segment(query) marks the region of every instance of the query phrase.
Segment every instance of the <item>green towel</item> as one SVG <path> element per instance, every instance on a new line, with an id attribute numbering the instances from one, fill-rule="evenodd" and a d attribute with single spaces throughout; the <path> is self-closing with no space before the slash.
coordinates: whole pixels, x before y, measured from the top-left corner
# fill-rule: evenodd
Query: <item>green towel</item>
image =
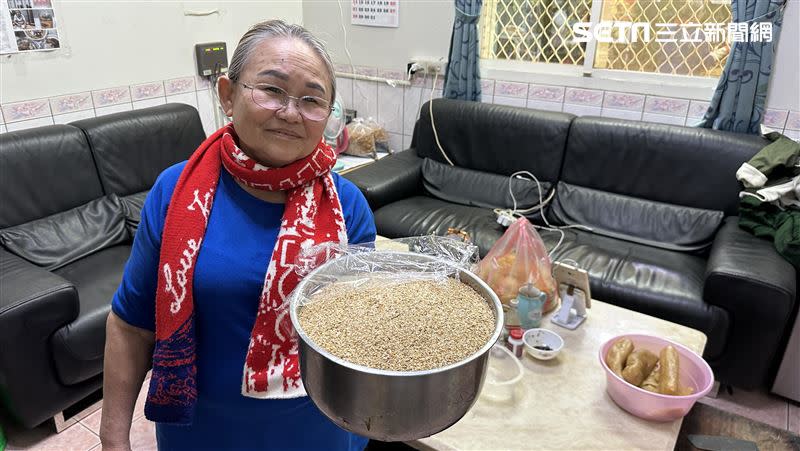
<path id="1" fill-rule="evenodd" d="M 6 439 L 2 429 L 2 426 L 0 426 L 0 451 L 4 451 L 6 447 Z"/>

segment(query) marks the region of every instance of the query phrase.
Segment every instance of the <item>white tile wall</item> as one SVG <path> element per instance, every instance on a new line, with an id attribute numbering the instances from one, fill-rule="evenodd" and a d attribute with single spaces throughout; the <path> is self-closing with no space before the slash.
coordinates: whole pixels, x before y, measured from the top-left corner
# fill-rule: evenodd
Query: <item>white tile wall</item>
<path id="1" fill-rule="evenodd" d="M 185 104 L 198 108 L 197 99 L 197 95 L 195 91 L 190 92 L 172 95 L 166 97 L 166 103 L 181 103 Z"/>
<path id="2" fill-rule="evenodd" d="M 406 149 L 403 144 L 403 135 L 395 133 L 388 133 L 389 137 L 389 146 L 392 152 L 398 152 Z"/>
<path id="3" fill-rule="evenodd" d="M 39 118 L 14 122 L 6 124 L 7 131 L 14 131 L 27 129 L 54 124 L 52 116 L 45 117 Z"/>
<path id="4" fill-rule="evenodd" d="M 382 84 L 378 86 L 377 97 L 377 121 L 383 126 L 387 132 L 402 134 L 404 125 L 403 118 L 403 109 L 404 93 L 402 87 L 392 87 L 386 84 Z"/>
<path id="5" fill-rule="evenodd" d="M 144 100 L 134 101 L 132 104 L 134 109 L 140 109 L 155 106 L 162 105 L 166 103 L 165 97 L 157 97 Z"/>
<path id="6" fill-rule="evenodd" d="M 570 113 L 579 116 L 600 116 L 601 114 L 602 108 L 598 106 L 581 105 L 575 104 L 565 103 L 563 107 L 563 112 Z"/>
<path id="7" fill-rule="evenodd" d="M 515 97 L 501 96 L 495 95 L 493 99 L 493 103 L 495 104 L 511 106 L 520 107 L 526 107 L 526 99 L 523 97 Z"/>
<path id="8" fill-rule="evenodd" d="M 684 125 L 686 120 L 686 116 L 676 116 L 663 114 L 651 113 L 643 113 L 642 121 L 651 122 L 667 124 L 680 125 Z"/>
<path id="9" fill-rule="evenodd" d="M 561 112 L 563 106 L 561 102 L 555 102 L 533 99 L 528 99 L 526 104 L 526 108 L 560 112 Z"/>
<path id="10" fill-rule="evenodd" d="M 128 102 L 129 103 L 125 103 L 109 106 L 103 107 L 99 107 L 95 109 L 97 116 L 103 116 L 103 115 L 132 110 L 132 104 Z"/>
<path id="11" fill-rule="evenodd" d="M 91 118 L 95 117 L 95 112 L 93 108 L 88 110 L 80 111 L 62 114 L 52 116 L 55 124 L 65 124 L 79 120 Z"/>
<path id="12" fill-rule="evenodd" d="M 615 118 L 640 121 L 642 117 L 641 111 L 635 111 L 619 109 L 609 108 L 603 108 L 600 115 L 603 117 Z"/>
<path id="13" fill-rule="evenodd" d="M 358 80 L 354 80 L 353 87 L 353 105 L 357 112 L 358 116 L 366 118 L 371 117 L 376 118 L 378 113 L 378 97 L 377 90 L 378 86 L 377 82 Z"/>

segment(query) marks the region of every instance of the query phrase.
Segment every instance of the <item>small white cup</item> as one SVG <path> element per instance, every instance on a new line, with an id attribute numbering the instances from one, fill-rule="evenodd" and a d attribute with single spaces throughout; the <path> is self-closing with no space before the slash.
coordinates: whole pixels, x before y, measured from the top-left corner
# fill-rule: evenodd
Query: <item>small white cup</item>
<path id="1" fill-rule="evenodd" d="M 562 338 L 556 333 L 547 329 L 537 328 L 526 330 L 523 336 L 524 345 L 527 353 L 536 359 L 545 360 L 552 359 L 557 356 L 563 347 L 564 343 Z"/>

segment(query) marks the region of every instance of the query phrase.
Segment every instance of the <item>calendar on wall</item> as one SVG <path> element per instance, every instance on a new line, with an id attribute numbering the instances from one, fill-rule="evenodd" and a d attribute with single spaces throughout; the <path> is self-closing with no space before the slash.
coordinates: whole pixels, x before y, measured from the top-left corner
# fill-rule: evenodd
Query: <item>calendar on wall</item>
<path id="1" fill-rule="evenodd" d="M 399 27 L 399 0 L 352 0 L 351 17 L 351 24 L 358 25 L 381 27 Z"/>

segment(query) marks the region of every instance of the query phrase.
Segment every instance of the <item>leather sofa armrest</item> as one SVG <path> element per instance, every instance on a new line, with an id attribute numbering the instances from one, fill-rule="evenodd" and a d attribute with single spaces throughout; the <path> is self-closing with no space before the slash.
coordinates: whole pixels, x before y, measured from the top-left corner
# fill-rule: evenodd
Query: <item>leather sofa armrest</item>
<path id="1" fill-rule="evenodd" d="M 32 305 L 41 302 L 48 303 L 59 297 L 62 301 L 50 306 L 51 310 L 47 316 L 52 319 L 59 317 L 63 318 L 59 325 L 77 318 L 79 307 L 77 292 L 73 284 L 61 277 L 45 269 L 31 263 L 4 249 L 0 249 L 0 296 L 0 321 L 4 321 L 8 315 L 17 315 L 16 310 L 23 310 L 30 309 Z"/>
<path id="2" fill-rule="evenodd" d="M 51 395 L 61 390 L 51 357 L 50 338 L 56 330 L 76 319 L 80 310 L 77 290 L 72 283 L 3 249 L 0 249 L 0 350 L 0 390 L 6 395 L 3 400 L 8 411 L 24 425 L 32 427 L 44 420 L 42 412 L 47 411 Z"/>
<path id="3" fill-rule="evenodd" d="M 363 193 L 373 211 L 387 204 L 422 193 L 422 175 L 421 170 L 423 159 L 417 156 L 416 151 L 412 148 L 383 158 L 375 162 L 355 169 L 342 175 L 355 184 Z"/>
<path id="4" fill-rule="evenodd" d="M 728 217 L 714 238 L 707 266 L 704 287 L 704 300 L 728 311 L 732 319 L 732 325 L 723 355 L 735 355 L 736 358 L 722 358 L 731 368 L 717 368 L 718 372 L 732 372 L 748 375 L 748 380 L 736 383 L 743 388 L 752 388 L 763 385 L 772 374 L 784 335 L 792 321 L 791 315 L 794 310 L 796 291 L 796 276 L 794 267 L 779 255 L 770 241 L 758 238 L 739 228 L 738 217 Z"/>

